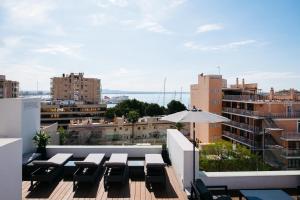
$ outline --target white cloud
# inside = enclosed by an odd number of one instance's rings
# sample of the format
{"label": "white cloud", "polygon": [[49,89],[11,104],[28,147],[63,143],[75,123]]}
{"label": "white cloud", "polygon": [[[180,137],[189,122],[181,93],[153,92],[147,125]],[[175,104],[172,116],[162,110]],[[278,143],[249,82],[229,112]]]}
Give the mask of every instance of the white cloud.
{"label": "white cloud", "polygon": [[198,27],[196,32],[199,33],[201,33],[213,31],[222,30],[224,28],[223,25],[217,24],[206,24]]}
{"label": "white cloud", "polygon": [[187,48],[195,50],[206,51],[217,51],[231,49],[236,49],[240,48],[244,46],[248,46],[257,43],[257,41],[255,40],[245,40],[241,41],[233,42],[229,43],[220,45],[210,46],[208,46],[197,44],[194,42],[188,41],[190,42],[185,42],[184,45]]}
{"label": "white cloud", "polygon": [[164,27],[160,24],[156,22],[146,21],[141,23],[136,26],[137,29],[144,29],[151,32],[167,34],[171,34],[172,32]]}
{"label": "white cloud", "polygon": [[108,8],[110,6],[125,7],[127,6],[129,2],[127,1],[129,0],[97,0],[96,3],[96,5],[102,8]]}
{"label": "white cloud", "polygon": [[54,44],[50,44],[43,48],[40,48],[33,50],[34,52],[43,53],[47,53],[55,55],[60,54],[64,54],[70,56],[78,56],[79,51],[82,45],[70,45]]}
{"label": "white cloud", "polygon": [[103,25],[113,20],[111,16],[101,13],[102,14],[92,14],[88,16],[88,17],[90,21],[91,25],[96,26]]}
{"label": "white cloud", "polygon": [[54,1],[44,0],[43,1],[37,0],[18,1],[10,0],[6,0],[8,1],[4,1],[3,6],[7,9],[9,16],[10,22],[11,22],[18,25],[25,26],[33,26],[39,24],[43,24],[49,20],[49,12],[54,9]]}

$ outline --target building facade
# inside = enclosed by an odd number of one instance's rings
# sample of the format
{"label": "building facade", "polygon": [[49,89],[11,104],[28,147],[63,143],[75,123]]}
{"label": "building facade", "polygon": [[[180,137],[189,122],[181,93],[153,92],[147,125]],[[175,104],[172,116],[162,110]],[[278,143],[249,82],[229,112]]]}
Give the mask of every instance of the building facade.
{"label": "building facade", "polygon": [[100,93],[101,83],[100,79],[94,78],[85,78],[83,73],[80,73],[76,74],[72,73],[70,74],[63,74],[62,77],[55,77],[51,78],[51,95],[53,100],[70,100],[79,101],[92,104],[96,104],[100,102],[101,98]]}
{"label": "building facade", "polygon": [[98,122],[92,122],[88,120],[75,120],[69,125],[68,130],[68,134],[69,136],[65,144],[72,144],[83,145],[87,144],[96,145],[123,145],[143,143],[154,144],[161,144],[166,142],[166,135],[167,129],[171,128],[175,128],[173,123],[166,121],[160,120],[160,117],[145,117],[141,118],[134,124],[127,122],[127,120],[121,117],[117,117],[113,122],[106,122],[102,120]]}
{"label": "building facade", "polygon": [[6,80],[6,77],[4,75],[0,75],[0,98],[17,98],[19,95],[19,82],[16,81]]}
{"label": "building facade", "polygon": [[[217,139],[223,138],[246,146],[254,151],[260,151],[264,156],[265,161],[277,168],[281,168],[296,169],[300,168],[300,92],[293,89],[275,92],[273,88],[267,93],[261,93],[256,83],[250,84],[246,84],[243,79],[240,85],[238,78],[235,84],[228,87],[223,84],[221,88],[221,98],[215,100],[221,101],[221,112],[214,112],[229,118],[231,122],[222,123],[221,129],[196,129],[197,136],[201,135],[198,140],[203,143],[210,143]],[[198,86],[191,85],[191,102],[201,109],[212,112],[212,109],[208,109],[210,105],[201,105],[203,102],[202,94],[209,93],[216,91],[216,86],[212,85],[200,86],[200,84],[204,84],[204,80],[209,79],[214,76],[201,76],[200,74],[199,79]],[[212,100],[205,103],[214,106]],[[194,88],[202,88],[199,92]],[[215,109],[220,109],[218,104]]]}
{"label": "building facade", "polygon": [[48,126],[54,123],[58,123],[58,126],[61,127],[67,128],[68,126],[72,120],[83,120],[88,119],[95,120],[99,120],[103,118],[106,111],[106,104],[84,104],[83,102],[67,101],[52,101],[50,102],[42,102],[41,105],[41,125],[44,126]]}

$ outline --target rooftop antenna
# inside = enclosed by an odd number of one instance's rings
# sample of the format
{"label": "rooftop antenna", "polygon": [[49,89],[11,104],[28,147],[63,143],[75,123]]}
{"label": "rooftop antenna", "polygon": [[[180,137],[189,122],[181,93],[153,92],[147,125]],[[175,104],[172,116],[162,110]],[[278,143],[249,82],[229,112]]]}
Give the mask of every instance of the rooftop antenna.
{"label": "rooftop antenna", "polygon": [[220,73],[221,67],[219,66],[217,66],[218,70],[218,74],[221,75],[221,71]]}
{"label": "rooftop antenna", "polygon": [[167,78],[165,76],[164,80],[163,93],[163,106],[165,106],[165,96],[166,82]]}

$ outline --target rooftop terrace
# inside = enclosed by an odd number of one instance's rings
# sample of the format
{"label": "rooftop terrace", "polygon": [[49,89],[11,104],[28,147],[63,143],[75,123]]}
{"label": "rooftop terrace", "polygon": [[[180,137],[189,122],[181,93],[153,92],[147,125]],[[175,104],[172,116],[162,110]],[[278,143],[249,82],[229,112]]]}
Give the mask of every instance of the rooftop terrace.
{"label": "rooftop terrace", "polygon": [[58,183],[51,186],[44,184],[40,185],[32,191],[28,191],[30,185],[30,181],[23,181],[22,186],[22,199],[53,199],[51,200],[60,199],[99,199],[103,200],[110,199],[115,199],[122,200],[129,199],[133,200],[148,199],[154,200],[158,199],[179,200],[187,200],[187,196],[183,190],[180,187],[172,167],[167,167],[168,181],[165,189],[162,189],[160,185],[154,185],[153,190],[148,190],[145,185],[145,181],[142,179],[129,179],[129,183],[123,186],[116,184],[109,190],[106,192],[104,189],[104,182],[101,176],[101,180],[98,184],[90,185],[83,185],[74,192],[72,188],[73,184],[71,180],[62,180]]}

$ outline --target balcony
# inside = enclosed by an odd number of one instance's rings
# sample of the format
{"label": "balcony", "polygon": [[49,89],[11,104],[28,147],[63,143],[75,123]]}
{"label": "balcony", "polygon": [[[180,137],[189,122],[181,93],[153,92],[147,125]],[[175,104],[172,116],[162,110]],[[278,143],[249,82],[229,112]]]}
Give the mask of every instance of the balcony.
{"label": "balcony", "polygon": [[256,134],[260,134],[258,133],[262,132],[262,129],[257,127],[254,127],[248,124],[236,122],[235,121],[232,121],[223,123],[225,125],[240,129],[242,130]]}
{"label": "balcony", "polygon": [[284,157],[285,158],[290,159],[294,158],[295,159],[299,158],[298,159],[300,158],[300,149],[282,149],[282,154],[280,155]]}
{"label": "balcony", "polygon": [[258,111],[254,111],[242,109],[232,108],[228,107],[224,107],[223,110],[223,112],[232,113],[236,113],[234,114],[249,116],[257,118],[300,118],[300,112],[298,111],[289,113],[285,112],[279,113],[263,113]]}
{"label": "balcony", "polygon": [[288,141],[300,141],[300,133],[282,133],[281,138],[281,140]]}
{"label": "balcony", "polygon": [[234,101],[241,101],[256,102],[268,100],[267,97],[258,95],[224,95],[223,99],[225,100]]}
{"label": "balcony", "polygon": [[258,111],[254,111],[243,109],[232,108],[228,107],[224,107],[223,110],[223,112],[232,113],[234,113],[240,115],[249,116],[257,118],[261,118],[260,113]]}
{"label": "balcony", "polygon": [[228,131],[223,131],[223,137],[225,137],[231,140],[233,140],[239,143],[243,144],[247,146],[252,147],[255,145],[254,142],[254,141],[244,137],[238,135],[230,132]]}

